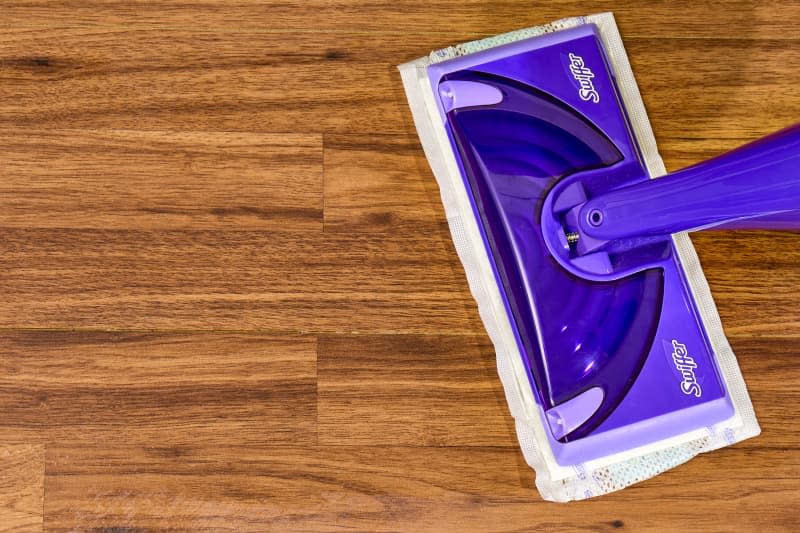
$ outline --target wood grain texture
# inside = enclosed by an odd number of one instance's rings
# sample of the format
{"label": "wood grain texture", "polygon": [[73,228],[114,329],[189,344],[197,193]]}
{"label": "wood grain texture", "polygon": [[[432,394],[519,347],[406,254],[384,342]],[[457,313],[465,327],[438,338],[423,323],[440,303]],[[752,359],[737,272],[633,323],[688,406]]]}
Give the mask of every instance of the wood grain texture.
{"label": "wood grain texture", "polygon": [[300,232],[169,230],[40,229],[0,227],[5,253],[0,256],[0,280],[6,292],[6,305],[0,306],[0,320],[9,328],[169,329],[188,329],[309,333],[361,331],[435,333],[474,333],[476,324],[464,317],[477,316],[460,268],[444,233],[411,233],[368,235],[323,234],[319,232]]}
{"label": "wood grain texture", "polygon": [[321,337],[318,351],[318,392],[320,444],[343,445],[368,445],[372,444],[426,446],[505,446],[515,438],[514,424],[508,415],[503,389],[496,375],[496,365],[493,347],[483,337],[451,336],[357,336]]}
{"label": "wood grain texture", "polygon": [[[34,128],[59,128],[233,131],[253,132],[414,133],[395,63],[419,56],[421,50],[437,49],[452,43],[442,36],[410,34],[406,40],[387,35],[272,32],[251,34],[192,27],[172,30],[143,29],[134,25],[128,28],[82,27],[43,32],[32,29],[4,32],[0,39],[6,53],[0,90],[0,125],[14,124]],[[800,107],[792,98],[776,99],[775,95],[794,92],[793,77],[775,74],[798,69],[800,62],[791,45],[780,39],[748,39],[742,30],[715,37],[704,35],[675,39],[628,35],[621,26],[635,73],[651,69],[649,76],[637,76],[658,137],[727,138],[734,132],[737,139],[767,133],[795,119]],[[680,83],[673,77],[676,70],[683,74]],[[703,106],[685,105],[700,100]],[[702,49],[703,60],[698,61],[698,49]],[[525,26],[521,18],[514,27]]]}
{"label": "wood grain texture", "polygon": [[43,506],[45,459],[45,449],[44,445],[26,444],[12,445],[0,444],[0,523],[3,531],[16,532],[24,532],[41,531],[43,524]]}
{"label": "wood grain texture", "polygon": [[[177,457],[126,446],[66,448],[57,445],[48,448],[45,511],[48,531],[70,531],[88,524],[98,528],[161,529],[167,522],[173,531],[400,531],[519,531],[540,530],[562,532],[624,530],[658,532],[666,530],[791,530],[796,524],[796,481],[800,468],[796,453],[744,445],[697,459],[650,482],[598,499],[563,506],[531,498],[534,477],[513,448],[453,447],[383,447],[379,446],[236,448],[223,450],[192,447]],[[713,502],[713,512],[698,512]]]}
{"label": "wood grain texture", "polygon": [[[0,335],[0,366],[3,382],[13,392],[21,392],[22,396],[40,399],[45,408],[31,411],[27,423],[40,429],[45,442],[76,443],[121,442],[167,448],[218,442],[220,429],[225,427],[237,444],[263,445],[292,443],[303,440],[316,441],[316,339],[307,337],[246,335],[185,335],[129,334],[95,332],[73,333],[50,333],[24,332]],[[17,419],[0,420],[0,435],[13,435]],[[2,410],[16,406],[15,393],[2,398]]]}
{"label": "wood grain texture", "polygon": [[[2,132],[0,138],[7,163],[4,167],[4,179],[0,187],[0,205],[4,227],[94,229],[223,229],[275,231],[319,231],[322,226],[322,140],[320,135],[128,131],[114,130],[41,130],[25,128]],[[37,166],[29,165],[33,153]]]}
{"label": "wood grain texture", "polygon": [[[343,135],[332,134],[324,136],[325,196],[325,231],[344,235],[366,233],[394,233],[411,234],[423,231],[437,236],[446,231],[446,223],[438,189],[416,135]],[[444,245],[449,247],[448,238]]]}
{"label": "wood grain texture", "polygon": [[0,12],[0,531],[105,531],[797,531],[800,494],[799,292],[800,235],[712,232],[693,239],[763,428],[761,437],[705,456],[616,494],[564,506],[541,501],[520,452],[487,339],[449,236],[439,194],[415,133],[395,65],[447,45],[592,11],[614,11],[666,165],[677,170],[798,120],[800,5],[792,0],[772,2],[586,2],[317,0],[302,3],[259,0],[76,1],[8,0]]}

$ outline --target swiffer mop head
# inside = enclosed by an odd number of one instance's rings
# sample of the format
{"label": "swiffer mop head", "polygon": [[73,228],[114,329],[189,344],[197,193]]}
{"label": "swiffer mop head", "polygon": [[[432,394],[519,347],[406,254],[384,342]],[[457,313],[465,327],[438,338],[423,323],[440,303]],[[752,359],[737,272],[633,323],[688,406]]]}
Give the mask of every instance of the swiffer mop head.
{"label": "swiffer mop head", "polygon": [[[453,239],[485,326],[495,346],[498,368],[526,461],[537,471],[536,484],[544,499],[559,501],[583,499],[618,490],[671,468],[699,454],[757,435],[760,431],[737,364],[723,332],[709,289],[688,236],[680,233],[625,253],[591,253],[592,242],[569,232],[571,207],[585,203],[588,195],[663,175],[665,171],[612,14],[568,19],[442,50],[399,67],[418,133],[438,183]],[[567,265],[553,250],[573,250],[582,247]]]}

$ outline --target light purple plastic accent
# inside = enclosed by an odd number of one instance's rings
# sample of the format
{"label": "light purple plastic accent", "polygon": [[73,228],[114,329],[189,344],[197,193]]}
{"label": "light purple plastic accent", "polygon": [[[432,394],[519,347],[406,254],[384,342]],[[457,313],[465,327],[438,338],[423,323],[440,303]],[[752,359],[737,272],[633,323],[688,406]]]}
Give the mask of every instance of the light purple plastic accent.
{"label": "light purple plastic accent", "polygon": [[444,108],[446,112],[457,108],[496,104],[501,102],[503,98],[502,92],[495,87],[484,83],[469,81],[457,81],[444,82],[439,85],[439,92]]}
{"label": "light purple plastic accent", "polygon": [[[552,212],[552,191],[564,191],[563,209],[621,187],[650,179],[641,161],[594,25],[588,24],[429,65],[428,76],[467,191],[517,342],[554,456],[561,465],[576,464],[710,426],[733,415],[733,409],[671,241],[648,253],[657,258],[649,270],[611,281],[576,275],[557,260],[542,232],[551,225],[561,231],[552,241],[570,251],[560,219],[546,220]],[[500,102],[477,97],[475,105],[453,105],[439,90],[454,82],[469,82],[493,86],[503,94]],[[694,376],[702,388],[702,396],[685,395],[670,349],[674,340],[683,344],[697,365]],[[570,69],[571,57],[579,56],[593,75],[592,82],[600,101],[583,100],[581,87]],[[607,256],[607,268],[618,267],[619,258]],[[600,255],[588,260],[602,262]],[[555,414],[562,413],[562,425]]]}
{"label": "light purple plastic accent", "polygon": [[559,439],[570,433],[583,424],[595,413],[600,406],[604,397],[603,390],[599,387],[594,387],[563,403],[546,411],[546,417],[555,438]]}

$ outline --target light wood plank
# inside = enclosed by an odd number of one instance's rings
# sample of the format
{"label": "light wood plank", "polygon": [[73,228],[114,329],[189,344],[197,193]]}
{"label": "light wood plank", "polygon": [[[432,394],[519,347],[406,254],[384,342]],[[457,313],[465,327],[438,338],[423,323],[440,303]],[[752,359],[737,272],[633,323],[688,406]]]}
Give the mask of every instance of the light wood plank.
{"label": "light wood plank", "polygon": [[63,130],[32,130],[26,128],[0,132],[4,161],[0,189],[0,223],[3,227],[137,229],[203,229],[320,231],[322,227],[322,147],[320,135],[272,134]]}
{"label": "light wood plank", "polygon": [[43,504],[45,457],[44,446],[27,444],[7,445],[0,444],[0,530],[18,533],[43,531]]}

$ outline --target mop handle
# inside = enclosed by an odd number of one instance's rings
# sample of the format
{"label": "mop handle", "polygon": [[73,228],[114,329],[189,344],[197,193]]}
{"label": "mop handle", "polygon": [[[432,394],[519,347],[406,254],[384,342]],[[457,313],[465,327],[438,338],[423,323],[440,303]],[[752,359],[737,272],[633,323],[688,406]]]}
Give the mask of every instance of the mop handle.
{"label": "mop handle", "polygon": [[660,178],[617,189],[594,197],[583,205],[577,218],[581,231],[593,238],[608,241],[618,239],[660,235],[711,228],[728,229],[800,229],[800,124],[798,124],[706,161]]}

